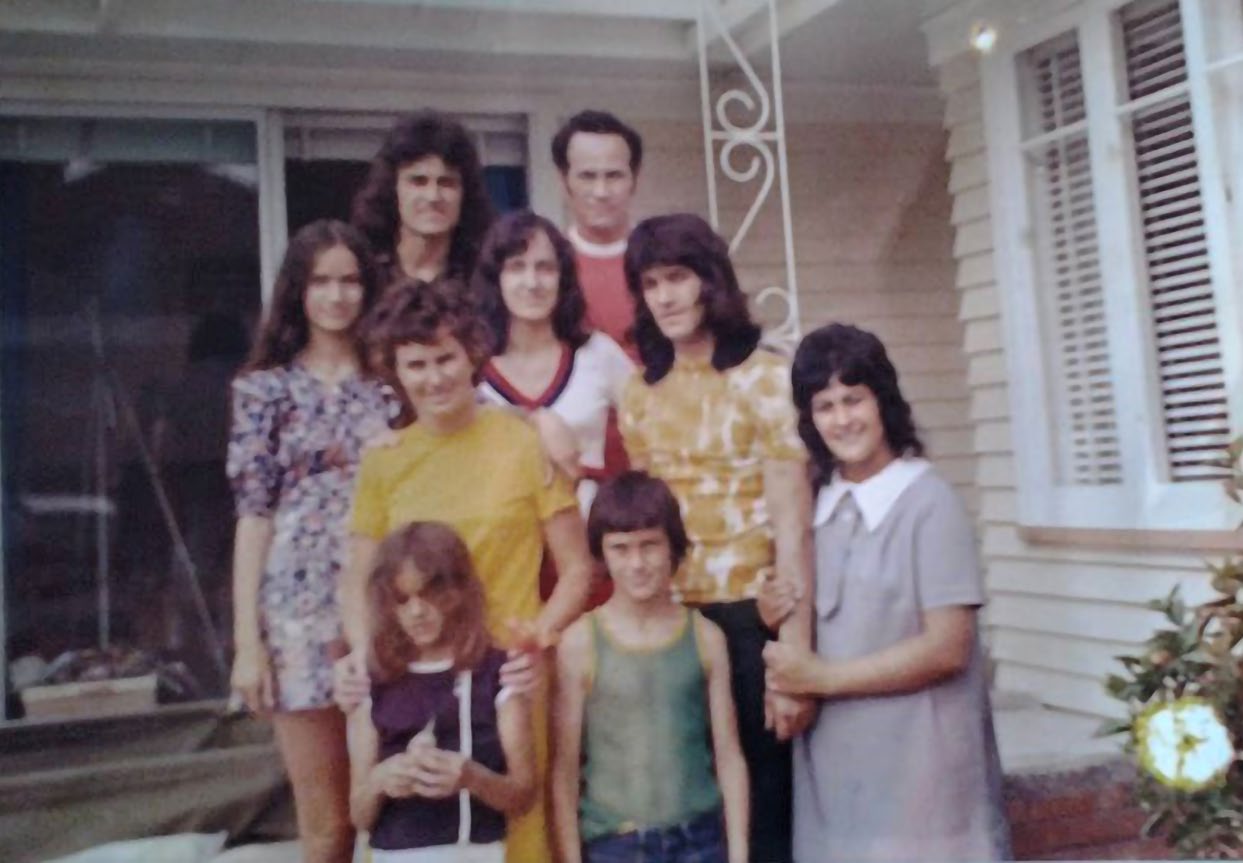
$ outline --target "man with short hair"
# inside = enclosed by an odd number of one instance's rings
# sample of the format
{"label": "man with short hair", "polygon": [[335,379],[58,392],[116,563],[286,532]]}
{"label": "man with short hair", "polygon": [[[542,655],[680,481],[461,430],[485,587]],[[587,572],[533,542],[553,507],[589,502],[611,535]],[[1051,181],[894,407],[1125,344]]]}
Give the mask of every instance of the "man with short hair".
{"label": "man with short hair", "polygon": [[622,262],[630,229],[630,209],[642,160],[642,140],[639,133],[609,112],[585,109],[572,117],[558,130],[551,143],[552,158],[562,178],[565,195],[572,216],[567,234],[575,249],[577,268],[591,325],[613,338],[634,356],[636,351],[627,334],[634,321],[634,304],[627,291]]}
{"label": "man with short hair", "polygon": [[626,284],[636,303],[635,342],[645,370],[628,381],[619,410],[619,425],[632,463],[668,483],[678,500],[692,548],[673,580],[679,598],[719,626],[726,636],[741,743],[751,778],[751,859],[763,863],[786,863],[790,860],[791,768],[789,738],[806,727],[815,707],[811,702],[766,692],[762,650],[769,637],[755,600],[768,581],[788,588],[797,598],[793,613],[780,625],[778,639],[810,647],[811,547],[811,493],[805,474],[807,454],[797,433],[788,362],[759,346],[760,328],[752,321],[724,242],[702,218],[688,213],[645,219],[632,232],[625,257]]}

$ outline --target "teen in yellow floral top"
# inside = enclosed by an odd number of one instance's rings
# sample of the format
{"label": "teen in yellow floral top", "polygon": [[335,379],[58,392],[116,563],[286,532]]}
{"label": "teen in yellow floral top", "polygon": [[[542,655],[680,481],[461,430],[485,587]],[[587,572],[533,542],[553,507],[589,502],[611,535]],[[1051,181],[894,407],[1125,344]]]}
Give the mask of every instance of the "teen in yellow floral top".
{"label": "teen in yellow floral top", "polygon": [[781,357],[757,348],[738,365],[717,372],[709,359],[676,357],[666,376],[650,386],[636,375],[625,390],[619,419],[629,455],[668,483],[679,499],[694,545],[674,581],[683,603],[698,604],[754,598],[762,580],[775,574],[774,533],[765,494],[765,464],[774,461],[801,465],[807,456],[795,428],[787,365]]}
{"label": "teen in yellow floral top", "polygon": [[805,475],[806,453],[797,435],[786,362],[758,347],[760,330],[749,317],[746,295],[740,289],[723,240],[698,216],[677,213],[640,222],[631,235],[624,262],[628,287],[636,302],[635,341],[645,368],[626,385],[618,421],[632,463],[667,482],[678,499],[693,550],[674,580],[681,598],[722,628],[726,637],[742,748],[751,773],[751,851],[754,860],[790,861],[790,750],[786,741],[811,719],[811,702],[765,691],[762,649],[769,637],[753,600],[766,577],[787,581],[802,598],[796,610],[781,626],[779,639],[804,646],[810,645],[810,488]]}

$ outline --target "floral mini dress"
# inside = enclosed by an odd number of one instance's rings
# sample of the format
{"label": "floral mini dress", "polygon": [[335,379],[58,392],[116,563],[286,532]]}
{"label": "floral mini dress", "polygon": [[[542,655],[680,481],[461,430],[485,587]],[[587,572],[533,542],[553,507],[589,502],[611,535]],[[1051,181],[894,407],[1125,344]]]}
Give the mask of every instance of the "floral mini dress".
{"label": "floral mini dress", "polygon": [[347,520],[355,476],[364,444],[385,430],[398,408],[391,390],[377,380],[354,375],[334,385],[324,383],[296,361],[288,365],[242,374],[232,384],[233,411],[226,469],[234,492],[238,516],[270,517],[274,530],[259,588],[258,604],[263,637],[274,677],[276,709],[286,711],[318,708],[331,703],[333,651],[343,636],[337,589],[346,550]]}

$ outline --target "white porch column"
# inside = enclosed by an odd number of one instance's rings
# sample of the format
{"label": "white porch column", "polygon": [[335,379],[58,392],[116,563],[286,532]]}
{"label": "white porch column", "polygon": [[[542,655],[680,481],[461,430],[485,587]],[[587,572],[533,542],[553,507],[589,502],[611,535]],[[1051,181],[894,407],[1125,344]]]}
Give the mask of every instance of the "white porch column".
{"label": "white porch column", "polygon": [[[792,352],[801,337],[781,80],[780,37],[775,0],[760,0],[767,26],[759,29],[766,34],[771,60],[769,91],[722,18],[718,0],[700,0],[697,30],[705,156],[710,221],[715,229],[721,231],[717,194],[717,172],[727,181],[742,184],[759,182],[753,201],[730,237],[729,248],[732,255],[740,247],[776,183],[778,190],[784,247],[785,285],[768,285],[758,292],[753,302],[763,311],[767,306],[775,309],[776,322],[765,334],[765,341]],[[744,80],[713,97],[713,74],[724,77],[722,68],[710,68],[709,55],[718,38],[725,47],[734,66],[729,72],[740,72]],[[745,163],[740,159],[750,153]]]}

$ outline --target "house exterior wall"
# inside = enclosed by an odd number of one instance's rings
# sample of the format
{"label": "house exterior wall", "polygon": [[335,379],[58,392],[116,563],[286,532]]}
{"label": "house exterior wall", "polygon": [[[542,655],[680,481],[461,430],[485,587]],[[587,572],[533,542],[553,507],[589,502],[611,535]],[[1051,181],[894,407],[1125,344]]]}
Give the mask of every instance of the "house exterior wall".
{"label": "house exterior wall", "polygon": [[[620,84],[616,74],[592,73],[590,66],[507,75],[470,73],[468,62],[431,71],[375,66],[361,50],[346,63],[339,55],[321,67],[244,53],[240,62],[203,55],[204,48],[180,58],[113,55],[91,50],[0,57],[0,113],[106,116],[237,117],[257,122],[260,152],[260,236],[268,284],[284,245],[285,225],[281,125],[281,111],[400,112],[423,106],[463,113],[521,115],[529,134],[528,170],[533,207],[556,218],[563,215],[559,181],[548,154],[548,142],[561,120],[585,106],[607,107],[635,125],[645,137],[646,153],[635,209],[638,218],[666,211],[707,212],[699,83],[689,63],[683,76],[638,75]],[[936,94],[888,88],[829,88],[797,83],[786,90],[787,116],[817,120],[792,123],[788,131],[793,213],[804,331],[833,319],[851,321],[877,331],[891,349],[932,454],[974,507],[976,502],[961,329],[956,314],[943,130],[936,124]],[[784,280],[783,245],[773,203],[735,256],[744,286],[753,291]],[[749,204],[748,191],[722,182],[720,202],[725,228],[735,223]]]}
{"label": "house exterior wall", "polygon": [[1122,705],[1107,696],[1102,685],[1106,674],[1121,670],[1113,656],[1134,652],[1161,620],[1143,605],[1166,594],[1177,584],[1191,602],[1208,597],[1203,559],[1212,553],[1192,546],[1195,537],[1061,531],[1043,541],[1019,526],[1006,351],[999,299],[1005,285],[998,283],[991,218],[987,142],[977,56],[968,49],[967,30],[979,16],[978,3],[928,0],[930,54],[945,102],[944,121],[954,237],[955,279],[970,394],[968,412],[976,462],[975,481],[980,497],[978,524],[989,599],[985,617],[996,667],[995,688],[1031,693],[1050,706],[1103,716],[1121,714]]}
{"label": "house exterior wall", "polygon": [[790,152],[800,300],[804,333],[831,320],[854,323],[875,332],[889,348],[930,453],[974,509],[977,501],[973,486],[974,461],[965,422],[967,391],[961,345],[962,330],[955,316],[948,197],[944,190],[946,175],[940,153],[945,141],[941,130],[932,125],[900,124],[827,123],[792,127]]}
{"label": "house exterior wall", "polygon": [[[891,350],[930,450],[973,508],[977,506],[960,323],[956,319],[943,131],[936,124],[935,94],[913,90],[817,87],[795,84],[786,90],[789,117],[817,117],[816,123],[791,122],[787,134],[802,325],[805,332],[830,320],[846,320],[877,331]],[[592,77],[589,68],[506,77],[449,70],[433,73],[366,68],[361,55],[356,65],[322,69],[259,63],[237,65],[160,61],[132,62],[62,57],[0,60],[0,110],[196,114],[237,114],[261,117],[261,137],[271,143],[279,138],[279,110],[402,111],[425,105],[455,112],[524,115],[530,138],[528,168],[533,208],[563,219],[559,180],[548,153],[548,142],[561,120],[585,106],[605,106],[636,126],[645,138],[645,158],[635,205],[635,218],[671,211],[707,212],[707,199],[698,80],[690,74],[680,78],[634,78],[619,87],[615,78]],[[769,203],[735,256],[744,286],[751,291],[786,282],[775,185]],[[722,224],[726,233],[742,218],[753,191],[717,178]],[[283,236],[283,186],[273,182],[261,213],[265,233]],[[270,269],[284,243],[278,238],[273,249],[265,242]]]}
{"label": "house exterior wall", "polygon": [[[947,167],[943,158],[945,135],[940,127],[931,123],[865,122],[847,117],[820,122],[790,124],[787,128],[792,213],[802,331],[807,332],[830,321],[851,322],[875,332],[889,348],[932,458],[954,483],[973,510],[977,507],[971,427],[967,415],[969,399],[954,277]],[[638,122],[648,150],[637,205],[643,214],[674,210],[706,211],[702,131],[697,121]],[[783,239],[775,206],[776,186],[772,196],[734,256],[741,283],[751,293],[785,282]],[[717,180],[722,230],[728,236],[752,202],[753,189]]]}
{"label": "house exterior wall", "polygon": [[800,298],[804,333],[831,320],[853,323],[877,333],[889,350],[929,454],[974,511],[979,503],[974,484],[975,462],[967,419],[966,365],[961,349],[962,327],[956,316],[947,170],[941,155],[945,142],[943,131],[932,124],[892,123],[796,125],[792,131],[790,152]]}

